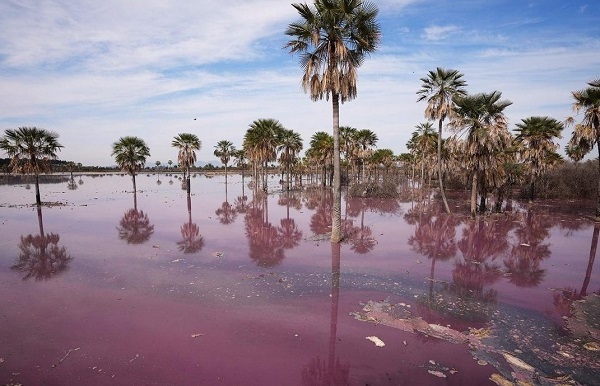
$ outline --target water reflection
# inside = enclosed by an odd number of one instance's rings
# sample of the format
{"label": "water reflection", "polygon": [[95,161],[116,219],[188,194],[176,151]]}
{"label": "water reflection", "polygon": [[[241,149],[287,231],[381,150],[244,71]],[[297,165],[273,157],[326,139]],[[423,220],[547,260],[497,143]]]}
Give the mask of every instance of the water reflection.
{"label": "water reflection", "polygon": [[[254,195],[250,206],[244,209],[245,233],[249,243],[249,256],[257,265],[265,267],[272,267],[278,265],[285,257],[284,251],[298,246],[302,237],[302,232],[299,228],[294,219],[290,217],[289,210],[286,213],[286,218],[281,219],[278,226],[273,225],[269,220],[268,201],[268,196],[262,191],[254,189]],[[242,198],[238,197],[239,204],[243,206],[245,202]]]}
{"label": "water reflection", "polygon": [[221,205],[215,212],[215,214],[219,220],[220,223],[224,225],[232,224],[236,220],[238,213],[235,209],[235,207],[228,202],[227,185],[225,185],[225,201]]}
{"label": "water reflection", "polygon": [[328,345],[328,354],[327,361],[319,356],[314,357],[308,364],[304,366],[302,373],[302,384],[309,386],[329,386],[346,385],[350,384],[349,377],[350,367],[350,363],[342,363],[336,355],[337,332],[340,284],[341,247],[340,243],[331,243],[331,253],[332,265],[331,284],[332,282],[331,298],[330,331]]}
{"label": "water reflection", "polygon": [[70,190],[75,190],[79,187],[78,186],[72,174],[67,183],[67,188]]}
{"label": "water reflection", "polygon": [[534,287],[539,285],[543,281],[546,270],[539,267],[542,260],[547,258],[551,255],[549,242],[543,242],[549,238],[549,231],[553,225],[551,217],[538,214],[532,209],[521,214],[522,218],[514,232],[516,236],[516,241],[507,257],[503,261],[509,275],[509,281],[519,287]]}
{"label": "water reflection", "polygon": [[178,250],[186,254],[190,254],[200,252],[204,246],[204,240],[200,233],[199,228],[197,224],[192,222],[191,200],[191,196],[187,194],[187,199],[188,221],[182,225],[181,225],[180,229],[182,240],[177,242]]}
{"label": "water reflection", "polygon": [[137,195],[134,191],[134,208],[127,210],[121,219],[117,228],[120,240],[126,240],[128,244],[141,244],[149,240],[150,236],[154,233],[154,225],[150,224],[150,221],[147,215],[142,211],[138,211],[137,206]]}
{"label": "water reflection", "polygon": [[73,258],[68,254],[64,246],[59,246],[60,236],[54,233],[45,234],[44,231],[41,206],[37,206],[37,211],[39,230],[39,235],[30,234],[26,236],[21,236],[19,245],[20,255],[17,262],[10,268],[17,271],[26,273],[22,280],[27,280],[33,277],[35,281],[47,280],[66,271],[70,262]]}

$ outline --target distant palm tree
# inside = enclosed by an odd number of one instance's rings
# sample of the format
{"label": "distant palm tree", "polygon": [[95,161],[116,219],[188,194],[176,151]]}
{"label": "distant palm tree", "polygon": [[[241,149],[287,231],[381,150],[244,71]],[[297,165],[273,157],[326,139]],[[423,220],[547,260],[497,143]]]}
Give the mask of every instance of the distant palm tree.
{"label": "distant palm tree", "polygon": [[333,114],[333,159],[334,179],[333,186],[334,200],[332,208],[332,226],[331,241],[336,243],[342,241],[341,226],[341,185],[340,162],[339,103],[354,99],[357,94],[357,69],[363,63],[365,56],[375,51],[381,39],[380,27],[376,20],[378,13],[377,6],[366,1],[356,0],[315,0],[313,6],[305,4],[291,4],[300,13],[300,20],[289,25],[285,32],[291,39],[285,46],[292,54],[299,53],[303,72],[302,85],[313,101],[331,98]]}
{"label": "distant palm tree", "polygon": [[433,157],[435,153],[435,145],[437,142],[437,134],[434,130],[431,122],[424,123],[421,123],[416,126],[416,131],[412,133],[412,137],[407,144],[407,147],[414,159],[418,161],[421,173],[420,184],[421,190],[424,186],[425,176],[425,170],[428,169],[428,175],[430,175],[429,169],[433,164]]}
{"label": "distant palm tree", "polygon": [[122,137],[112,145],[112,151],[111,155],[115,157],[115,161],[121,169],[132,176],[134,194],[137,190],[135,177],[137,172],[145,166],[146,160],[150,155],[150,150],[144,141],[140,138],[132,136],[125,136],[127,137]]}
{"label": "distant palm tree", "polygon": [[191,190],[190,181],[190,167],[194,165],[196,161],[196,155],[195,150],[200,150],[201,146],[201,142],[195,134],[185,133],[180,133],[172,140],[172,147],[175,147],[179,149],[178,154],[178,160],[179,164],[184,170],[184,178],[186,178],[186,182],[187,194],[190,194]]}
{"label": "distant palm tree", "polygon": [[369,159],[373,152],[372,148],[377,144],[378,138],[376,134],[372,130],[366,129],[361,129],[356,132],[353,138],[356,144],[358,151],[358,157],[360,160],[362,168],[361,179],[365,179],[365,168],[366,160]]}
{"label": "distant palm tree", "polygon": [[561,133],[564,125],[553,118],[545,117],[530,117],[523,119],[521,123],[516,124],[517,129],[514,130],[518,133],[515,139],[520,148],[521,160],[529,172],[530,186],[530,199],[535,200],[535,179],[544,174],[555,161],[561,157],[555,152],[558,148],[558,144],[554,142],[554,138],[561,138]]}
{"label": "distant palm tree", "polygon": [[322,174],[322,184],[325,185],[327,180],[326,174],[328,168],[333,164],[334,144],[334,140],[332,136],[325,132],[320,131],[313,134],[310,143],[310,147],[306,153],[307,157],[314,160],[314,164],[321,166]]}
{"label": "distant palm tree", "polygon": [[437,169],[439,182],[440,192],[446,212],[449,214],[450,210],[445,194],[443,183],[442,164],[442,135],[443,121],[448,117],[453,116],[454,98],[466,96],[465,88],[467,84],[462,78],[464,75],[455,70],[449,70],[438,67],[435,71],[429,71],[428,76],[420,79],[423,83],[420,90],[417,93],[419,97],[416,102],[427,100],[428,104],[425,110],[425,118],[433,120],[438,119],[437,164]]}
{"label": "distant palm tree", "polygon": [[282,124],[277,119],[258,119],[251,124],[244,137],[243,146],[244,151],[247,157],[252,161],[255,173],[255,178],[259,180],[258,172],[262,171],[262,180],[263,190],[267,192],[267,170],[268,162],[276,160],[277,149],[279,138],[284,128]]}
{"label": "distant palm tree", "polygon": [[213,154],[217,157],[219,157],[220,161],[224,164],[225,168],[225,180],[227,184],[227,170],[228,164],[230,160],[236,153],[236,149],[232,142],[225,140],[221,140],[216,144],[215,149]]}
{"label": "distant palm tree", "polygon": [[[575,160],[580,160],[596,146],[598,149],[598,168],[600,172],[600,80],[595,80],[588,83],[589,87],[583,90],[571,92],[575,101],[572,106],[573,110],[577,115],[583,114],[580,123],[575,123],[575,117],[568,118],[566,123],[570,125],[575,124],[573,133],[569,142],[567,154]],[[595,215],[596,219],[600,219],[600,179],[598,179],[597,201]]]}
{"label": "distant palm tree", "polygon": [[291,166],[297,161],[297,157],[303,146],[302,139],[299,133],[285,129],[280,133],[278,146],[278,150],[280,153],[279,161],[284,168],[287,175],[286,190],[290,190],[290,174]]}
{"label": "distant palm tree", "polygon": [[[456,115],[453,119],[452,125],[457,129],[466,132],[467,137],[461,150],[472,180],[471,199],[471,214],[475,217],[477,210],[476,202],[478,190],[481,194],[481,203],[485,203],[487,185],[492,184],[500,185],[506,177],[504,167],[508,160],[506,151],[512,144],[513,139],[507,128],[508,122],[503,110],[513,103],[507,100],[501,100],[501,92],[495,91],[489,94],[483,93],[455,99],[456,107],[455,106]],[[484,206],[480,205],[480,211],[485,210]]]}
{"label": "distant palm tree", "polygon": [[13,172],[27,174],[31,174],[35,175],[36,196],[36,205],[41,206],[41,200],[39,186],[39,174],[44,173],[48,173],[52,171],[51,160],[57,159],[57,152],[63,147],[58,141],[59,134],[36,127],[21,127],[15,130],[9,129],[5,130],[5,134],[0,140],[0,149],[4,150],[10,159],[9,167]]}

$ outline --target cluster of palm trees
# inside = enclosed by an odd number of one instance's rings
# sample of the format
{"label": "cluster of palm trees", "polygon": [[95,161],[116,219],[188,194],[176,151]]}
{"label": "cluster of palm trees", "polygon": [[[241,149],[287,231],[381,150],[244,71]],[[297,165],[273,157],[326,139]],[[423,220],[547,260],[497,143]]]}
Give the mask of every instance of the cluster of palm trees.
{"label": "cluster of palm trees", "polygon": [[[432,122],[419,124],[407,146],[411,153],[403,158],[421,169],[421,184],[426,174],[431,178],[433,174],[438,176],[441,195],[446,212],[450,213],[444,190],[444,180],[447,176],[460,178],[471,186],[470,210],[472,214],[485,212],[488,195],[494,193],[496,200],[495,209],[499,211],[506,196],[516,182],[527,182],[530,186],[531,199],[535,197],[534,183],[538,178],[563,160],[557,152],[558,146],[555,139],[560,139],[564,124],[549,117],[528,117],[516,125],[516,136],[509,132],[505,109],[513,103],[503,99],[500,91],[471,95],[467,93],[464,75],[456,70],[437,68],[422,79],[422,88],[417,92],[419,101],[426,100],[425,118],[438,120],[438,132],[434,131]],[[448,119],[447,127],[454,133],[444,141],[442,135],[443,121]]]}

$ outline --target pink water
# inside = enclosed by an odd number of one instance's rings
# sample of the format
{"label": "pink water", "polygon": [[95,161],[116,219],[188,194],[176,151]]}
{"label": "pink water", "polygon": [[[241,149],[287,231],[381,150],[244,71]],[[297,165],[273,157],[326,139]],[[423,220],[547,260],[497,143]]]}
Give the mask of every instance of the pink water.
{"label": "pink water", "polygon": [[[568,214],[542,202],[513,215],[492,216],[476,221],[460,216],[446,218],[432,206],[422,207],[412,202],[354,199],[342,204],[348,239],[337,252],[327,240],[330,192],[318,190],[255,196],[238,175],[230,176],[227,190],[222,177],[207,178],[199,175],[193,178],[190,202],[176,177],[138,175],[136,204],[128,175],[75,176],[76,189],[69,189],[66,182],[41,184],[42,201],[62,204],[42,207],[42,222],[47,248],[56,247],[54,265],[32,261],[41,230],[37,209],[30,206],[35,196],[33,186],[0,184],[0,384],[49,385],[323,385],[327,384],[376,385],[491,385],[490,374],[507,372],[504,366],[481,363],[467,345],[455,344],[439,339],[353,318],[369,300],[408,304],[414,316],[464,332],[469,327],[498,329],[498,349],[516,354],[530,348],[502,338],[513,333],[529,337],[532,329],[562,331],[568,310],[567,288],[572,297],[600,290],[600,278],[589,258],[594,226],[577,209]],[[535,363],[549,376],[560,370],[554,363]],[[366,336],[378,336],[386,347],[376,347]],[[447,378],[440,378],[428,371],[440,370]],[[582,380],[593,379],[596,374],[592,369]]]}

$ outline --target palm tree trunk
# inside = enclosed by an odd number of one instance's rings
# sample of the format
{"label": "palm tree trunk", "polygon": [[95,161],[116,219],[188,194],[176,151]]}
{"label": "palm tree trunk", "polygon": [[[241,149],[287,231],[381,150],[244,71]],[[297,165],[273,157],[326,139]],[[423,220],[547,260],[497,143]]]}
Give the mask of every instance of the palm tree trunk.
{"label": "palm tree trunk", "polygon": [[41,205],[41,198],[39,186],[39,176],[36,172],[35,176],[35,180],[36,196],[36,204],[39,208]]}
{"label": "palm tree trunk", "polygon": [[474,172],[472,176],[472,184],[471,193],[470,208],[471,216],[475,218],[477,211],[477,176],[475,172]]}
{"label": "palm tree trunk", "polygon": [[586,274],[582,286],[580,293],[580,296],[583,297],[587,295],[587,288],[589,284],[591,277],[592,270],[596,254],[599,235],[600,233],[600,223],[595,223],[588,261],[588,266],[586,270]]}
{"label": "palm tree trunk", "polygon": [[38,205],[37,208],[38,223],[40,232],[40,236],[44,237],[44,229],[43,225],[42,210],[41,206]]}
{"label": "palm tree trunk", "polygon": [[341,231],[341,187],[340,164],[340,149],[339,126],[339,93],[334,92],[332,96],[333,114],[333,170],[333,194],[332,217],[332,225],[331,242],[336,243],[340,242],[342,238]]}
{"label": "palm tree trunk", "polygon": [[[600,220],[600,177],[598,180],[597,196],[596,211],[595,215],[596,219],[596,221]],[[596,141],[596,143],[598,150],[599,157],[598,158],[598,169],[600,172],[600,139]],[[595,131],[598,132],[598,130]]]}
{"label": "palm tree trunk", "polygon": [[331,247],[332,249],[332,282],[331,305],[330,333],[329,340],[328,372],[331,375],[335,374],[335,358],[337,335],[338,307],[339,308],[340,266],[340,251],[341,247],[339,243],[332,243]]}
{"label": "palm tree trunk", "polygon": [[134,193],[137,192],[136,183],[135,173],[132,173],[133,189]]}
{"label": "palm tree trunk", "polygon": [[437,153],[438,169],[438,176],[440,192],[446,213],[450,214],[451,212],[447,200],[443,183],[442,166],[441,162],[442,146],[442,128],[443,120],[441,119],[439,120],[438,135]]}

